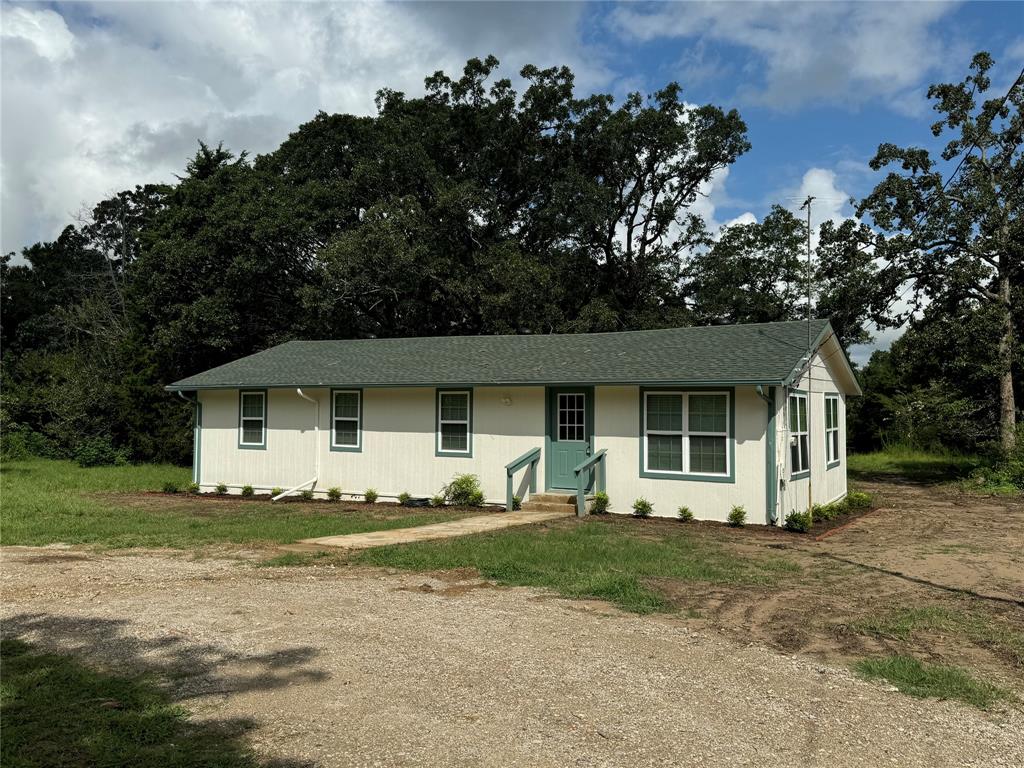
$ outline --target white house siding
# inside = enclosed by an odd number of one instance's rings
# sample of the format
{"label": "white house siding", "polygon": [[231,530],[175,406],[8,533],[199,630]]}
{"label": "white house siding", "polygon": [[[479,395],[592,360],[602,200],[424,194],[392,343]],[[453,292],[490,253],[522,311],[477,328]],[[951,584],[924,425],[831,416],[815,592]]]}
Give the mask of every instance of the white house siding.
{"label": "white house siding", "polygon": [[[544,387],[476,387],[472,399],[472,457],[436,456],[436,390],[432,388],[366,388],[362,394],[362,451],[354,452],[331,451],[330,389],[320,388],[302,390],[320,403],[319,445],[314,449],[314,406],[290,389],[268,389],[266,450],[238,448],[239,395],[237,390],[208,390],[198,393],[202,409],[199,477],[204,491],[224,482],[236,494],[245,483],[259,490],[286,488],[311,480],[316,473],[317,449],[320,463],[316,490],[320,495],[333,486],[356,496],[372,486],[386,499],[405,491],[417,496],[434,496],[456,473],[478,474],[488,502],[505,503],[505,465],[535,447],[544,448],[546,396]],[[633,501],[642,496],[653,504],[655,516],[674,517],[679,506],[688,505],[698,519],[725,521],[734,504],[747,509],[749,523],[767,523],[766,492],[766,441],[767,407],[753,387],[735,387],[735,482],[718,482],[640,477],[640,386],[599,386],[595,388],[595,449],[607,449],[607,487],[613,512],[630,513]],[[806,377],[796,386],[810,390],[810,435],[813,493],[818,504],[841,497],[846,493],[845,397],[840,394],[841,451],[839,468],[826,470],[824,462],[824,392],[840,392],[827,366],[817,359],[810,383]],[[776,463],[781,486],[778,491],[779,524],[789,511],[806,507],[807,480],[789,480],[788,415],[784,388],[776,387]],[[520,470],[515,477],[515,491],[525,498],[526,470]],[[538,466],[538,489],[545,489],[543,454]]]}
{"label": "white house siding", "polygon": [[[472,400],[472,457],[436,456],[436,390],[432,388],[367,388],[362,394],[362,451],[356,452],[330,451],[331,427],[330,389],[303,389],[304,394],[320,402],[319,479],[315,489],[321,494],[331,487],[340,487],[345,494],[360,494],[372,486],[386,499],[407,491],[415,496],[434,496],[455,474],[477,473],[488,501],[504,504],[506,476],[504,466],[536,446],[542,448],[545,425],[545,396],[543,387],[474,388]],[[287,488],[312,479],[317,470],[313,428],[315,405],[300,398],[294,389],[271,389],[268,393],[268,427],[266,451],[238,448],[238,390],[201,391],[202,414],[200,483],[206,490],[223,481],[234,492],[247,483],[258,489]],[[515,477],[517,491],[525,487],[525,470],[520,470]],[[538,488],[543,488],[543,461],[538,466]]]}
{"label": "white house siding", "polygon": [[[809,439],[811,476],[792,481],[790,465],[788,405],[783,388],[778,388],[778,446],[781,454],[779,464],[785,469],[779,476],[786,481],[779,495],[780,519],[795,510],[806,510],[808,502],[808,483],[810,483],[813,504],[825,504],[843,497],[847,492],[846,435],[846,399],[830,366],[829,358],[816,353],[810,371],[804,374],[792,387],[808,392]],[[825,458],[825,394],[837,394],[839,399],[840,448],[838,466],[828,470]]]}
{"label": "white house siding", "polygon": [[633,502],[641,496],[653,504],[654,516],[675,517],[681,505],[687,505],[698,519],[724,521],[735,504],[747,509],[749,523],[766,523],[766,458],[765,437],[767,421],[767,406],[752,387],[735,387],[735,483],[688,480],[645,478],[640,476],[640,386],[602,386],[595,389],[595,449],[607,448],[607,488],[613,513],[630,513]]}

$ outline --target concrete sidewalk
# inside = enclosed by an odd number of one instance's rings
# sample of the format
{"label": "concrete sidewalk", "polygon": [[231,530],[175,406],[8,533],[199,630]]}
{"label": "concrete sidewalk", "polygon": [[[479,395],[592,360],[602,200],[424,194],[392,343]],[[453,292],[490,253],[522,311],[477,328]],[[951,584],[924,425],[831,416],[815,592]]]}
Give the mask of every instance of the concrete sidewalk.
{"label": "concrete sidewalk", "polygon": [[572,516],[572,514],[560,511],[529,511],[521,510],[508,513],[496,513],[466,518],[449,522],[395,529],[301,540],[298,545],[335,547],[347,549],[361,549],[470,535],[517,526],[533,524],[549,520]]}

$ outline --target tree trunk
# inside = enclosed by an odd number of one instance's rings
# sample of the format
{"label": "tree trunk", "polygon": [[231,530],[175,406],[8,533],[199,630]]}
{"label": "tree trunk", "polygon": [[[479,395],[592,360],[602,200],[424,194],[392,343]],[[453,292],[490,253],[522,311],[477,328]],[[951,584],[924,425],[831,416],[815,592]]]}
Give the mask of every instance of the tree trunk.
{"label": "tree trunk", "polygon": [[999,346],[1000,374],[1000,443],[1004,454],[1010,454],[1016,447],[1016,412],[1013,371],[1014,327],[1011,301],[1009,276],[1005,271],[1000,279],[1000,302],[1004,311],[1003,326]]}

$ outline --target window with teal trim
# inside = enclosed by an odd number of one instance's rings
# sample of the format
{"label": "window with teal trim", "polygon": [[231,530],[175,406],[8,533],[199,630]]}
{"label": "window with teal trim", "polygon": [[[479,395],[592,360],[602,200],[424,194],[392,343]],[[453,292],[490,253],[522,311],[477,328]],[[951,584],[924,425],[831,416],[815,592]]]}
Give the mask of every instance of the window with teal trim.
{"label": "window with teal trim", "polygon": [[360,391],[335,391],[333,395],[333,446],[341,448],[358,448],[360,444],[360,436],[359,432],[361,403]]}
{"label": "window with teal trim", "polygon": [[244,446],[261,446],[265,444],[266,419],[266,392],[243,392],[240,394],[241,400],[241,422],[240,427],[241,433],[240,444]]}
{"label": "window with teal trim", "polygon": [[809,465],[808,418],[807,409],[807,396],[803,394],[790,394],[789,399],[789,418],[791,461],[791,472],[795,474],[808,471]]}
{"label": "window with teal trim", "polygon": [[825,395],[825,419],[826,459],[828,464],[833,464],[839,461],[839,452],[840,442],[838,409],[839,399],[837,395]]}
{"label": "window with teal trim", "polygon": [[469,453],[469,402],[470,396],[468,392],[441,392],[438,399],[439,415],[439,452]]}
{"label": "window with teal trim", "polygon": [[712,475],[728,475],[729,408],[728,393],[647,392],[644,397],[644,471],[683,474]]}

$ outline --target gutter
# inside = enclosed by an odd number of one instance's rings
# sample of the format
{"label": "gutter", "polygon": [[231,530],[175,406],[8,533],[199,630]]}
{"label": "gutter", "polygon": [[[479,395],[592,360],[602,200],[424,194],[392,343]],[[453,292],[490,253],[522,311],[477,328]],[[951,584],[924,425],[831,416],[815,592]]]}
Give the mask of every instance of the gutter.
{"label": "gutter", "polygon": [[314,425],[315,455],[315,472],[314,477],[310,480],[299,484],[273,497],[270,501],[276,501],[281,499],[294,493],[305,486],[309,485],[311,489],[315,487],[319,479],[320,467],[320,447],[319,432],[320,410],[319,401],[304,394],[301,388],[296,388],[296,392],[299,397],[312,403],[314,403],[316,416]]}
{"label": "gutter", "polygon": [[766,502],[766,510],[769,522],[773,525],[777,525],[778,517],[777,503],[778,481],[778,470],[776,436],[776,416],[775,387],[769,386],[766,394],[764,386],[759,384],[756,388],[757,395],[766,403],[768,409],[765,440],[766,446],[766,478],[765,482]]}

